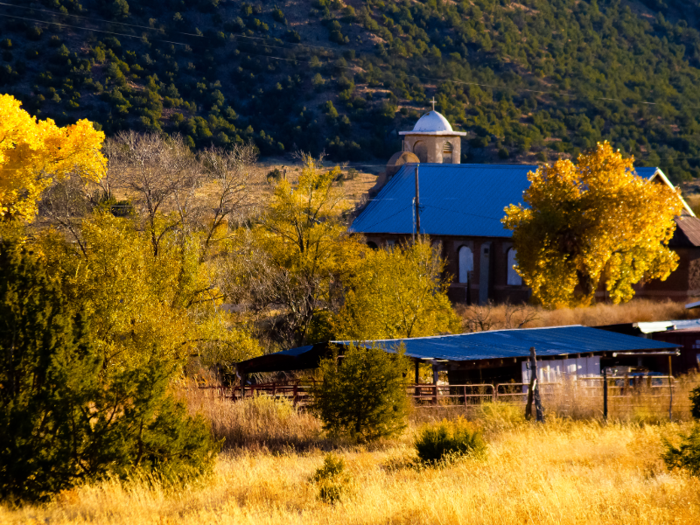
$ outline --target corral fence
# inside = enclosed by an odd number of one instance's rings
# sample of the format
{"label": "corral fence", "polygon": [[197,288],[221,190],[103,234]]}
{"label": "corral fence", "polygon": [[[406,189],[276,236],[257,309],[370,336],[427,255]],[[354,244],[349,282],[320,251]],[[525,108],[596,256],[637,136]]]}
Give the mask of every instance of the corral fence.
{"label": "corral fence", "polygon": [[[689,396],[691,390],[700,385],[697,377],[679,379],[667,376],[616,376],[605,379],[601,377],[588,377],[556,382],[543,382],[538,384],[541,398],[546,412],[570,417],[603,417],[632,419],[643,421],[666,418],[679,419],[689,419],[691,407]],[[484,402],[495,402],[524,407],[527,399],[529,385],[525,383],[502,383],[498,384],[425,384],[406,385],[406,393],[418,409],[478,409]],[[220,386],[198,386],[210,392],[212,396],[227,398],[235,401],[260,395],[265,395],[288,400],[297,406],[307,406],[311,400],[311,384],[291,383],[266,383],[253,385],[224,387]],[[603,382],[607,380],[607,394]]]}

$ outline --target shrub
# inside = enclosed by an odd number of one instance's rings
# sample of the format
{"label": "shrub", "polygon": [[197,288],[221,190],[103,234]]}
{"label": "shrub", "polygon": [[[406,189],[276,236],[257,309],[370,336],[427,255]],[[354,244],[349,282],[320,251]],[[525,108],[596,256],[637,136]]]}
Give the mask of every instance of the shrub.
{"label": "shrub", "polygon": [[318,489],[318,498],[327,503],[334,503],[341,500],[344,495],[348,492],[350,477],[345,469],[345,463],[342,457],[329,453],[324,458],[323,466],[316,470],[312,478]]}
{"label": "shrub", "polygon": [[266,177],[268,183],[272,185],[278,182],[282,179],[282,172],[277,167],[269,172],[268,173]]}
{"label": "shrub", "polygon": [[333,435],[347,435],[352,439],[365,442],[396,435],[405,430],[409,404],[405,389],[404,372],[409,368],[402,351],[393,354],[375,346],[368,348],[351,345],[347,348],[343,357],[336,356],[321,360],[320,367],[323,380],[312,389],[314,404],[325,429]]}
{"label": "shrub", "polygon": [[461,456],[482,457],[486,454],[486,445],[481,431],[475,428],[468,422],[461,418],[454,421],[444,420],[440,423],[427,425],[421,428],[415,441],[415,446],[420,462],[427,464],[436,464],[442,461]]}
{"label": "shrub", "polygon": [[680,434],[681,441],[678,447],[674,446],[664,438],[663,442],[666,450],[662,456],[663,461],[669,469],[681,468],[687,470],[692,476],[700,476],[700,426],[695,425],[689,434]]}
{"label": "shrub", "polygon": [[695,387],[690,393],[689,397],[692,405],[691,410],[691,414],[694,419],[700,420],[700,387]]}

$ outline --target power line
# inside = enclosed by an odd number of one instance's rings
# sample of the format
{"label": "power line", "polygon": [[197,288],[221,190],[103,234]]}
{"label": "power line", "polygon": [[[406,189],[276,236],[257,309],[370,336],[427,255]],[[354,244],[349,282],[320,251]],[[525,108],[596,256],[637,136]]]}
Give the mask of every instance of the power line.
{"label": "power line", "polygon": [[[418,80],[440,82],[446,82],[463,85],[473,85],[494,90],[534,93],[551,96],[557,95],[572,98],[583,98],[589,100],[596,100],[620,102],[627,105],[624,99],[608,97],[583,97],[576,94],[561,90],[549,91],[537,90],[526,88],[514,88],[503,86],[445,78],[427,77],[407,74],[408,79],[412,77]],[[41,9],[25,7],[0,1],[0,6],[43,12],[58,16],[69,16],[98,23],[105,23],[137,28],[164,33],[161,29],[142,25],[111,21]],[[82,30],[131,38],[143,38],[143,36],[129,34],[39,19],[6,14],[0,14],[0,17],[9,18]],[[245,53],[274,60],[298,63],[311,62],[307,60],[282,57],[245,50]],[[187,43],[159,38],[150,38],[153,40],[180,46],[188,46]],[[289,43],[297,46],[323,49],[335,53],[337,49],[321,46],[315,46],[303,44]],[[700,157],[663,157],[658,160],[696,160]],[[265,42],[265,38],[231,34],[235,38],[246,38]],[[178,34],[200,38],[205,38],[203,35],[178,31]],[[335,65],[336,68],[356,71],[358,67],[341,66]],[[655,102],[645,101],[636,101],[635,104],[652,105],[659,105]],[[274,44],[264,43],[265,47],[286,47]],[[700,106],[686,106],[688,108],[700,108]],[[422,83],[423,87],[427,87],[425,83]]]}
{"label": "power line", "polygon": [[[556,90],[540,90],[521,87],[516,88],[447,78],[428,77],[411,74],[406,74],[409,79],[413,77],[420,81],[446,82],[461,85],[472,85],[500,91],[508,91],[532,93],[548,96],[561,96],[578,99],[620,102],[627,105],[624,99],[609,97],[584,97],[568,91]],[[113,22],[108,20],[65,13],[44,9],[21,6],[5,2],[0,2],[1,6],[37,11],[57,16],[66,16],[94,22],[120,25],[126,27],[138,28],[163,33],[162,29],[136,24],[131,24],[123,22]],[[97,29],[57,22],[53,22],[14,15],[6,15],[0,14],[1,17],[12,18],[79,29],[132,38],[143,38],[140,36]],[[235,34],[231,33],[234,38],[242,38],[265,42],[263,46],[286,49],[288,47],[268,43],[266,38]],[[279,61],[298,62],[305,62],[302,60],[245,51],[246,53]],[[324,46],[317,46],[299,43],[288,43],[293,46],[321,49],[337,54],[337,49]],[[190,44],[160,38],[155,40],[176,45],[186,46]],[[180,31],[176,31],[177,34],[199,38],[205,38],[204,35]],[[647,105],[658,105],[658,102],[644,101],[636,101],[632,103]],[[358,67],[340,66],[335,65],[336,68],[355,71]],[[700,106],[689,106],[685,108],[700,109]],[[425,82],[422,82],[423,87],[427,87]]]}

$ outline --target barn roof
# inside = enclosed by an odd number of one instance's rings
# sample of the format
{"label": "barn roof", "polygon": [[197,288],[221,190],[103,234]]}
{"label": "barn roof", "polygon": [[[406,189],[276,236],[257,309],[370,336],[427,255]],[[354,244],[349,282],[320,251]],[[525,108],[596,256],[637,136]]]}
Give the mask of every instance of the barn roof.
{"label": "barn roof", "polygon": [[[531,347],[535,346],[538,356],[557,356],[582,353],[597,353],[601,352],[670,349],[677,346],[648,339],[630,336],[578,325],[570,326],[501,330],[431,337],[383,340],[364,342],[358,344],[366,347],[377,344],[388,350],[404,344],[406,356],[422,359],[433,359],[455,361],[469,361],[476,360],[525,357],[529,356]],[[350,341],[340,341],[336,344],[349,345]]]}
{"label": "barn roof", "polygon": [[[376,344],[389,351],[394,351],[402,343],[405,348],[405,355],[414,359],[460,361],[472,361],[509,358],[525,358],[529,356],[530,348],[535,346],[538,356],[560,356],[574,354],[625,351],[674,350],[678,345],[576,325],[569,326],[523,329],[512,329],[441,336],[354,342],[358,345],[368,347]],[[332,341],[283,351],[239,363],[239,370],[245,373],[267,371],[289,370],[316,367],[321,356],[328,351],[330,345],[349,346],[353,341]]]}
{"label": "barn roof", "polygon": [[[526,174],[537,169],[536,165],[441,164],[440,164],[419,164],[421,218],[421,233],[440,235],[497,237],[512,237],[512,232],[504,228],[501,222],[506,205],[523,203],[523,193],[530,185]],[[413,202],[415,195],[415,164],[405,164],[368,204],[351,225],[350,231],[360,233],[376,233],[413,234]],[[636,168],[637,174],[650,180],[658,179],[673,187],[659,168]],[[693,214],[684,202],[688,214]]]}

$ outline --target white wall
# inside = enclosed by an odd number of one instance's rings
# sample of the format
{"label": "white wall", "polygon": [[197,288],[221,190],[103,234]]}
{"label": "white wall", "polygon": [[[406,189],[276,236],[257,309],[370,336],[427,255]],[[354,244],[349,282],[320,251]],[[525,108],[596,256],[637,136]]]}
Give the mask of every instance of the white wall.
{"label": "white wall", "polygon": [[[575,358],[553,360],[538,360],[538,379],[540,383],[555,382],[559,382],[566,379],[574,379],[578,377],[600,376],[601,372],[600,367],[600,356]],[[523,383],[529,383],[530,379],[530,371],[527,367],[528,361],[522,361],[521,366]]]}

